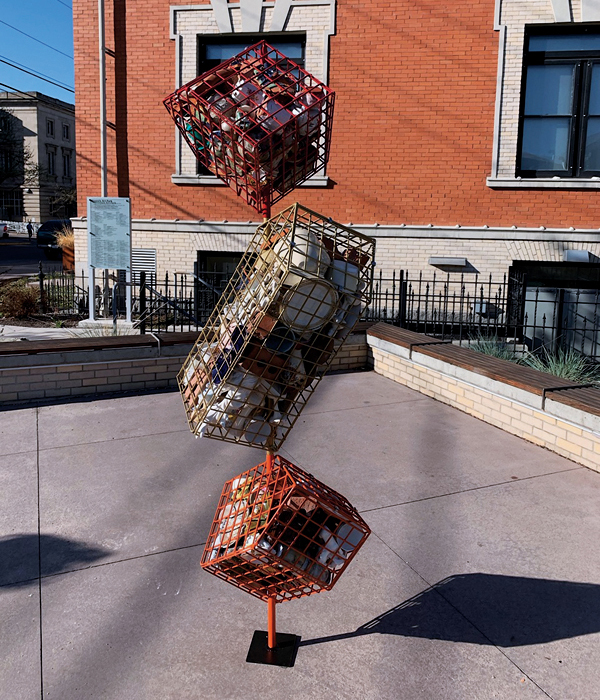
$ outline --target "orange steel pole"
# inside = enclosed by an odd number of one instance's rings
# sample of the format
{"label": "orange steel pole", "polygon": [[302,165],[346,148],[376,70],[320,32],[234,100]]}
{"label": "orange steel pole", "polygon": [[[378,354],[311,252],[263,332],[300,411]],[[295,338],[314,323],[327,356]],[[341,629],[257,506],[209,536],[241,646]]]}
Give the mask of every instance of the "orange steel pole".
{"label": "orange steel pole", "polygon": [[[272,449],[273,434],[272,433],[267,443],[266,468],[266,473],[268,477],[272,472],[274,461],[274,453]],[[269,220],[271,216],[271,210],[270,201],[268,201],[265,206],[263,214],[264,214],[263,222],[266,224]],[[273,629],[275,626],[275,610],[273,606]],[[271,614],[269,611],[269,626],[271,622]],[[271,637],[269,635],[269,647],[272,648],[270,642]],[[269,606],[271,600],[269,598]],[[273,640],[275,634],[273,632]]]}
{"label": "orange steel pole", "polygon": [[266,459],[266,471],[267,475],[270,475],[272,471],[274,463],[274,452],[270,449],[267,450]]}
{"label": "orange steel pole", "polygon": [[268,598],[268,649],[276,649],[276,598],[273,596]]}

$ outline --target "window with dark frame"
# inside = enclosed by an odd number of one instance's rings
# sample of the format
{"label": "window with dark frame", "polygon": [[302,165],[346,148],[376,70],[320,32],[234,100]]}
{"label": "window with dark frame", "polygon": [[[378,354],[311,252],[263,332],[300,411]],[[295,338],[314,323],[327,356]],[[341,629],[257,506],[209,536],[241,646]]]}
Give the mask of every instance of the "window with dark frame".
{"label": "window with dark frame", "polygon": [[46,126],[47,124],[47,136],[54,138],[54,120],[50,119],[47,119]]}
{"label": "window with dark frame", "polygon": [[[243,34],[239,33],[230,35],[199,35],[197,47],[197,73],[200,75],[241,52],[259,41],[264,40],[276,49],[285,55],[304,69],[306,36],[304,33]],[[197,175],[215,177],[209,170],[197,162]]]}
{"label": "window with dark frame", "polygon": [[49,176],[56,176],[56,152],[53,147],[47,150],[47,167]]}
{"label": "window with dark frame", "polygon": [[600,175],[600,26],[554,27],[536,25],[526,28],[516,176],[542,178],[546,177],[587,178]]}
{"label": "window with dark frame", "polygon": [[69,140],[70,138],[70,129],[69,124],[63,123],[62,126],[62,132],[63,140]]}
{"label": "window with dark frame", "polygon": [[63,177],[67,178],[71,178],[71,150],[64,150],[62,155],[63,159]]}

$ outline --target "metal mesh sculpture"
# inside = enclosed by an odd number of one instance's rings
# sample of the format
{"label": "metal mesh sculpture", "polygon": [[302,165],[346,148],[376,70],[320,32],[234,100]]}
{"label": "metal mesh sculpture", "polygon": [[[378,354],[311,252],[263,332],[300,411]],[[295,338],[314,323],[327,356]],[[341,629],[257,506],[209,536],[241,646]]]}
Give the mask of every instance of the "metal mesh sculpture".
{"label": "metal mesh sculpture", "polygon": [[263,463],[227,482],[224,486],[200,565],[207,571],[265,601],[272,600],[279,602],[331,589],[369,535],[370,529],[351,504],[342,496],[287,460],[278,455],[271,466]]}
{"label": "metal mesh sculpture", "polygon": [[334,103],[334,94],[329,88],[265,42],[261,41],[183,86],[164,100],[165,105],[199,162],[224,181],[253,208],[266,216],[270,216],[270,206],[325,166],[329,156]]}
{"label": "metal mesh sculpture", "polygon": [[191,430],[194,434],[267,449],[267,461],[225,484],[202,559],[202,567],[268,603],[268,633],[255,632],[247,661],[293,666],[299,637],[276,634],[275,603],[331,588],[371,532],[348,500],[275,453],[284,441],[314,389],[370,302],[374,259],[374,240],[295,203],[271,219],[271,206],[326,165],[329,155],[335,93],[263,40],[177,90],[163,102],[200,163],[225,182],[251,206],[267,218],[257,230],[233,276],[177,377]]}
{"label": "metal mesh sculpture", "polygon": [[260,226],[178,376],[190,428],[194,434],[276,451],[282,443],[346,337],[350,334],[370,301],[374,250],[373,240],[295,203]]}

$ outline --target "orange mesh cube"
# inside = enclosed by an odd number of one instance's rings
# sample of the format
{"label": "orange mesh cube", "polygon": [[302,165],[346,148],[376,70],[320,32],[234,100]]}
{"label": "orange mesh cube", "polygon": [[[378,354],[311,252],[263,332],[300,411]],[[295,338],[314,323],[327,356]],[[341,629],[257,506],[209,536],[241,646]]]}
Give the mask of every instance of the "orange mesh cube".
{"label": "orange mesh cube", "polygon": [[287,436],[304,406],[340,348],[368,306],[371,295],[374,249],[372,239],[295,203],[260,226],[180,372],[178,379],[191,431],[196,435],[277,451]]}
{"label": "orange mesh cube", "polygon": [[332,588],[370,534],[370,529],[355,509],[344,497],[309,474],[280,456],[275,456],[273,466],[270,470],[265,462],[225,483],[200,564],[205,570],[263,600],[274,598],[277,602],[301,597]]}
{"label": "orange mesh cube", "polygon": [[270,206],[325,166],[329,157],[334,101],[334,93],[325,85],[265,42],[261,41],[183,86],[164,100],[164,104],[199,162],[224,181],[251,206],[264,215],[270,215]]}

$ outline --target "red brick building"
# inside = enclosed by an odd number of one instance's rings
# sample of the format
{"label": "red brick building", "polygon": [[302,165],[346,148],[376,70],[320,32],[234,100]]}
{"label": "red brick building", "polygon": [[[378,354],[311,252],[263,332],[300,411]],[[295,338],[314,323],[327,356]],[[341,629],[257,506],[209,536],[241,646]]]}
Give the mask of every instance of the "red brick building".
{"label": "red brick building", "polygon": [[[293,199],[377,238],[379,266],[386,270],[402,268],[427,269],[432,256],[464,257],[479,272],[505,272],[514,259],[563,260],[564,250],[579,249],[600,256],[600,63],[600,10],[595,0],[478,0],[449,2],[390,0],[203,0],[189,4],[157,0],[106,0],[109,196],[132,197],[133,247],[156,252],[157,271],[191,270],[199,252],[240,251],[259,216],[213,177],[199,174],[191,152],[181,141],[162,103],[165,96],[223,56],[262,37],[286,47],[304,63],[305,68],[337,91],[331,157],[326,170],[281,203],[281,209]],[[100,130],[98,114],[98,24],[96,0],[74,0],[78,182],[80,212],[85,210],[86,197],[100,194]],[[76,223],[80,236],[85,229],[85,221]]]}

